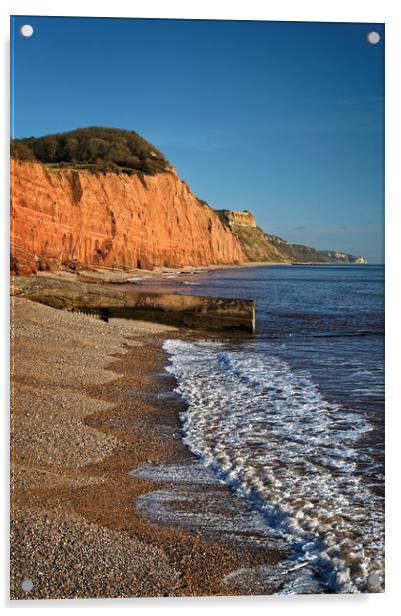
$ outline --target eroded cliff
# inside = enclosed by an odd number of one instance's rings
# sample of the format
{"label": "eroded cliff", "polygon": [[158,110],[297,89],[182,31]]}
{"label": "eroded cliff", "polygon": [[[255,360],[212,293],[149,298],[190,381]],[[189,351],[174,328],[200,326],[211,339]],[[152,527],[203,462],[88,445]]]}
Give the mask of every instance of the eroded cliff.
{"label": "eroded cliff", "polygon": [[241,264],[244,259],[239,240],[210,207],[197,199],[186,184],[177,176],[172,168],[167,172],[150,175],[106,173],[91,173],[87,171],[48,169],[40,163],[11,160],[11,268],[14,273],[23,274],[33,273],[39,270],[55,270],[62,266],[78,268],[95,266],[150,269],[154,266],[180,267],[184,265]]}
{"label": "eroded cliff", "polygon": [[217,213],[222,221],[239,239],[246,261],[251,262],[266,262],[281,263],[291,261],[288,257],[281,249],[279,242],[275,242],[257,225],[254,217],[247,211],[218,210]]}
{"label": "eroded cliff", "polygon": [[367,260],[363,257],[336,251],[321,251],[305,245],[291,244],[278,236],[266,234],[257,224],[254,217],[247,211],[218,210],[217,213],[222,221],[239,239],[246,261],[251,262],[294,263],[321,263],[366,264]]}

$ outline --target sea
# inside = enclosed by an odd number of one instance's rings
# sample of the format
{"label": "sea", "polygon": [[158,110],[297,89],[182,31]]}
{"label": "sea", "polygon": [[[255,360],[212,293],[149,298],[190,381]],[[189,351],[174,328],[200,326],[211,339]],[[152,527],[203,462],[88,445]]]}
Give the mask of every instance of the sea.
{"label": "sea", "polygon": [[181,413],[182,439],[200,463],[261,514],[270,534],[289,545],[289,571],[294,572],[282,593],[314,592],[345,593],[380,592],[384,590],[384,267],[379,265],[272,265],[199,272],[165,279],[162,285],[177,293],[254,299],[256,303],[256,335],[231,339],[194,341],[171,339],[163,344],[169,358],[168,371],[176,378],[176,392],[186,401],[186,410]]}

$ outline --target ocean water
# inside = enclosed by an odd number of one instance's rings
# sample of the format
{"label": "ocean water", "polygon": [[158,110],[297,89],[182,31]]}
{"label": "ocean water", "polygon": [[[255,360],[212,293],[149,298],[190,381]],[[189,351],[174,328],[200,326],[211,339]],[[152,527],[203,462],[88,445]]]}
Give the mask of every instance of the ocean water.
{"label": "ocean water", "polygon": [[165,348],[169,355],[169,370],[177,381],[177,393],[187,402],[187,410],[181,414],[182,436],[186,444],[204,466],[261,513],[270,534],[285,540],[291,550],[288,571],[299,572],[281,592],[286,593],[304,592],[306,578],[314,592],[381,592],[384,588],[384,268],[380,266],[272,266],[216,271],[169,281],[175,292],[200,294],[256,299],[257,336],[238,340],[189,342],[177,340],[166,340]]}

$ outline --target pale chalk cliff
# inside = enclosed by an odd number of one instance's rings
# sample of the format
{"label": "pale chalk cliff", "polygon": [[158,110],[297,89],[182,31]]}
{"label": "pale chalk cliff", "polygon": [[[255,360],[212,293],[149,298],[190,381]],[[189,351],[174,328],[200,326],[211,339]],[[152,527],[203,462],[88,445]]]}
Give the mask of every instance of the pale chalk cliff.
{"label": "pale chalk cliff", "polygon": [[178,177],[173,169],[152,175],[101,173],[47,168],[40,163],[11,160],[11,271],[16,274],[28,274],[43,270],[55,270],[65,265],[76,269],[94,266],[151,269],[155,266],[179,267],[185,265],[240,264],[245,260],[239,239],[209,206],[195,197],[185,182]]}

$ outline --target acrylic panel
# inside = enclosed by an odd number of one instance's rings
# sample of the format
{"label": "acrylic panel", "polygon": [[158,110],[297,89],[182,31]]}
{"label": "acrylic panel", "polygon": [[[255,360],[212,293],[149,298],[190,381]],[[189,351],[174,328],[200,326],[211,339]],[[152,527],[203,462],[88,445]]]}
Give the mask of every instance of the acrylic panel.
{"label": "acrylic panel", "polygon": [[20,16],[11,18],[11,391],[11,598],[44,599],[365,593],[384,592],[384,24],[47,17]]}

